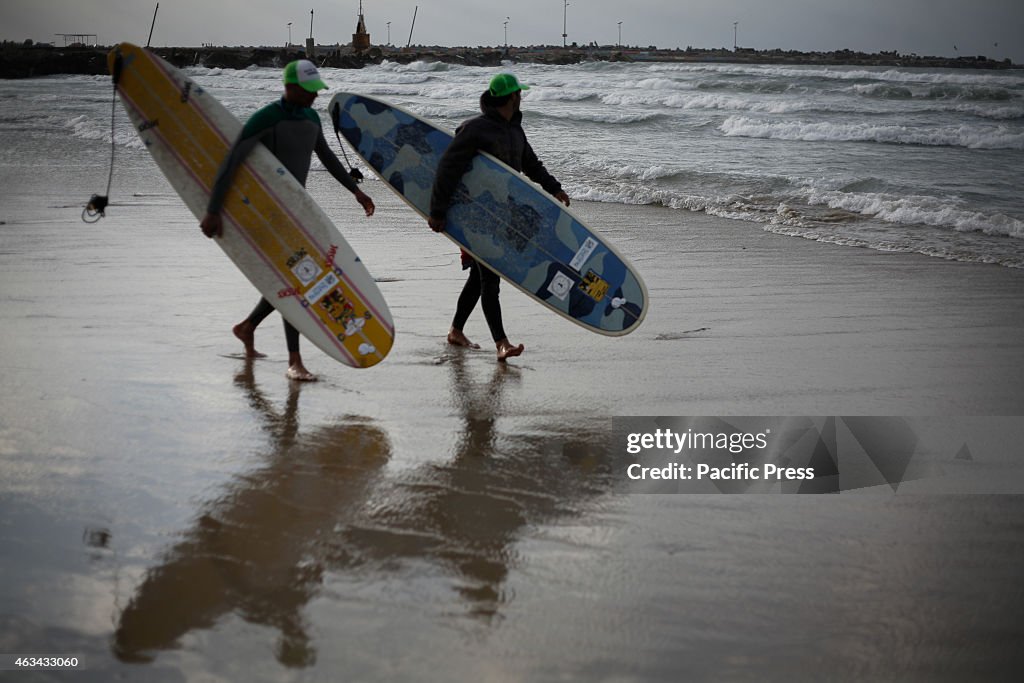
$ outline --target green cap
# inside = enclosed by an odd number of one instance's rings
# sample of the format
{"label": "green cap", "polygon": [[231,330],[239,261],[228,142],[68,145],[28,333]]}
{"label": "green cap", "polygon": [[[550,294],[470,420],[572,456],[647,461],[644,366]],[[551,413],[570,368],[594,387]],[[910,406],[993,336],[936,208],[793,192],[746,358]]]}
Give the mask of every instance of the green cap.
{"label": "green cap", "polygon": [[309,60],[302,59],[290,63],[285,67],[284,72],[283,80],[285,84],[296,84],[300,86],[305,90],[309,92],[316,92],[328,87],[320,78],[320,74],[315,65]]}
{"label": "green cap", "polygon": [[520,83],[514,75],[505,73],[496,75],[492,78],[489,84],[489,94],[493,97],[500,98],[521,90],[528,90],[529,86]]}

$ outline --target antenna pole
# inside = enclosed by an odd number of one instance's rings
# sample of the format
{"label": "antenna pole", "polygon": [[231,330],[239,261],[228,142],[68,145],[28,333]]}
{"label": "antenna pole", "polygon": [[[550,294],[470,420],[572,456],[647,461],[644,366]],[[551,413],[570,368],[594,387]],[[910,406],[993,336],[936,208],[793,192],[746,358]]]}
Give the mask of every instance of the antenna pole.
{"label": "antenna pole", "polygon": [[146,45],[148,49],[150,46],[151,40],[159,7],[159,3],[157,3],[154,13],[149,34]]}
{"label": "antenna pole", "polygon": [[412,22],[412,25],[410,29],[409,40],[408,38],[407,48],[411,46],[411,42],[417,14],[418,10],[418,4],[414,10],[414,14]]}

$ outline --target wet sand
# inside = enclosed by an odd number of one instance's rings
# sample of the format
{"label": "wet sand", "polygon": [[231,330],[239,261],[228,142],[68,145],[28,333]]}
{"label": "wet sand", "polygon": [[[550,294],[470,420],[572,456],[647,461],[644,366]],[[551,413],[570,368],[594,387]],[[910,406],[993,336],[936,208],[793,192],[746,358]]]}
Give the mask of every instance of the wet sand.
{"label": "wet sand", "polygon": [[[1020,669],[1024,503],[1019,496],[628,496],[612,493],[610,417],[631,415],[1024,415],[1024,271],[828,245],[770,234],[753,225],[658,208],[576,203],[577,209],[639,265],[650,290],[653,308],[638,332],[623,338],[600,338],[548,313],[505,285],[505,326],[526,354],[503,367],[487,352],[450,348],[443,341],[463,278],[454,244],[435,234],[378,183],[366,183],[379,213],[366,220],[351,197],[314,172],[309,187],[378,278],[399,331],[391,357],[370,371],[343,368],[304,343],[306,364],[322,381],[302,386],[285,380],[286,352],[277,315],[260,327],[256,346],[270,357],[248,364],[229,330],[256,303],[257,295],[141,157],[124,166],[108,217],[92,228],[79,224],[73,202],[94,192],[93,178],[70,176],[51,192],[40,191],[50,170],[25,168],[5,185],[0,229],[0,536],[0,653],[78,654],[87,665],[75,680],[551,680],[555,679],[878,680],[999,680]],[[486,326],[478,310],[465,331],[488,348]]]}

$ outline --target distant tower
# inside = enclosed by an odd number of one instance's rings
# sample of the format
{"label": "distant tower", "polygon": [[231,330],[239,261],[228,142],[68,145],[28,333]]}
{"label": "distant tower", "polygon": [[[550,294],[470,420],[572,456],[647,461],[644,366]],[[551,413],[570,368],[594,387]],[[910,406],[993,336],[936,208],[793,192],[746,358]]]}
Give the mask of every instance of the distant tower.
{"label": "distant tower", "polygon": [[368,50],[370,47],[370,35],[367,33],[365,25],[362,4],[362,0],[360,1],[358,20],[356,30],[352,37],[352,45],[354,50],[359,51]]}

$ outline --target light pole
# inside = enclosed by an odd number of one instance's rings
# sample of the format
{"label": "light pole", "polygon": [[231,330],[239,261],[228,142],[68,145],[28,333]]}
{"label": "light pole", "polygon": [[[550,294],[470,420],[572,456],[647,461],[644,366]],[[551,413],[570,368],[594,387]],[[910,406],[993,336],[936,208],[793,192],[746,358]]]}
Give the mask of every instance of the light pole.
{"label": "light pole", "polygon": [[389,20],[387,23],[386,21],[387,29],[387,43],[390,47],[391,44],[390,35],[390,27],[391,23]]}
{"label": "light pole", "polygon": [[288,32],[288,42],[286,46],[286,47],[290,47],[292,41],[291,36],[291,30],[292,22],[288,22],[287,24]]}
{"label": "light pole", "polygon": [[506,17],[506,19],[504,23],[505,46],[506,52],[508,48],[508,46],[507,27],[510,20],[510,17]]}
{"label": "light pole", "polygon": [[563,48],[567,46],[567,31],[566,27],[567,15],[567,8],[570,3],[566,0],[564,1],[563,16],[563,35],[562,33],[563,41]]}
{"label": "light pole", "polygon": [[738,21],[734,21],[736,22],[733,22],[734,26],[734,53],[737,49],[738,44],[737,37],[737,33]]}
{"label": "light pole", "polygon": [[622,43],[621,32],[622,21],[618,21],[618,46],[621,50]]}

